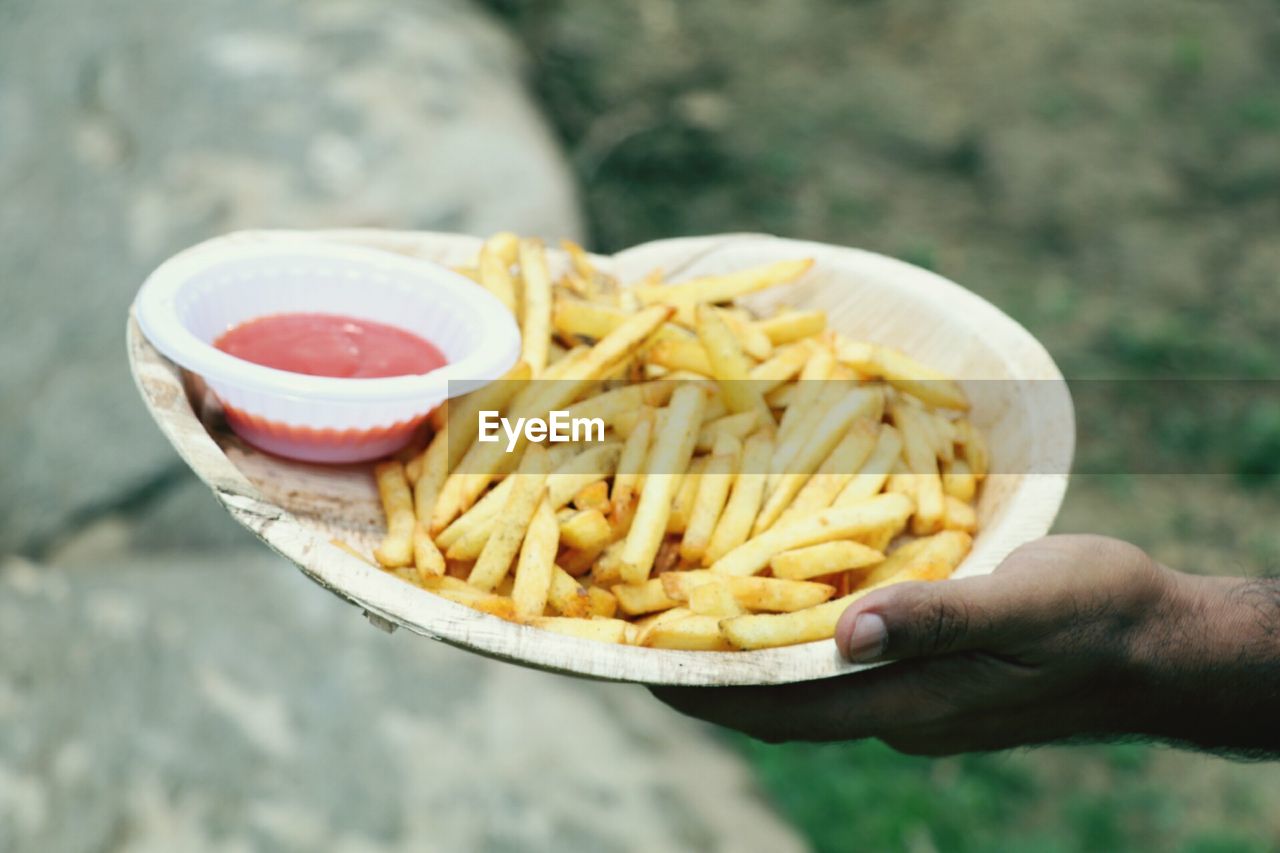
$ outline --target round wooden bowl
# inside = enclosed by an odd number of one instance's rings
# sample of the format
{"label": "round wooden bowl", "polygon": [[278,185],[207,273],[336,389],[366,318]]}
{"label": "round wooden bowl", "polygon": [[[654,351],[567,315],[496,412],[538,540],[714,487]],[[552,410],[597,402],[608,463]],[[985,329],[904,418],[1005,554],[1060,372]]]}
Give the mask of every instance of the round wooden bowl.
{"label": "round wooden bowl", "polygon": [[[861,668],[841,660],[832,641],[747,652],[685,652],[596,643],[514,624],[445,600],[387,574],[331,544],[336,537],[371,551],[384,527],[369,465],[321,466],[283,460],[257,451],[231,434],[218,406],[199,381],[164,358],[145,339],[131,316],[127,330],[131,371],[149,411],[183,459],[212,490],[233,517],[318,583],[365,610],[373,619],[499,659],[566,674],[650,684],[713,685],[775,684],[831,677]],[[973,404],[972,419],[989,440],[993,473],[983,484],[978,505],[980,532],[957,577],[991,572],[1016,546],[1047,533],[1064,497],[1074,446],[1074,414],[1066,384],[1049,354],[1024,328],[980,297],[931,272],[870,252],[759,235],[729,235],[657,241],[597,260],[623,282],[634,282],[656,267],[674,279],[729,271],[785,258],[814,257],[815,267],[796,284],[763,292],[749,302],[765,310],[776,304],[826,310],[832,328],[853,337],[891,344],[962,381]],[[481,241],[472,237],[434,233],[345,230],[318,232],[239,232],[187,250],[191,252],[225,241],[342,241],[455,265],[473,263]],[[565,259],[552,251],[554,264]]]}

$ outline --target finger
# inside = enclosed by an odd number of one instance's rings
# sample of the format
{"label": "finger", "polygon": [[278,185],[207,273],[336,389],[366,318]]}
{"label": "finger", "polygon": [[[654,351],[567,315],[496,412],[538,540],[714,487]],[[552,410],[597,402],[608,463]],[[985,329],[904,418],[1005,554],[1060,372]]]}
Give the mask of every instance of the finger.
{"label": "finger", "polygon": [[1052,602],[1060,601],[1065,592],[1057,580],[1005,574],[1001,577],[987,576],[929,583],[921,582],[897,584],[872,593],[852,604],[838,620],[835,637],[840,652],[854,662],[893,660],[987,648],[1037,634],[1055,611]]}
{"label": "finger", "polygon": [[1167,592],[1166,571],[1135,546],[1104,537],[1064,535],[1044,538],[1015,549],[993,575],[931,583],[897,584],[866,595],[843,614],[835,632],[840,653],[859,663],[970,650],[1005,652],[1020,644],[1044,638],[1064,629],[1124,623],[1136,613],[1146,612]]}

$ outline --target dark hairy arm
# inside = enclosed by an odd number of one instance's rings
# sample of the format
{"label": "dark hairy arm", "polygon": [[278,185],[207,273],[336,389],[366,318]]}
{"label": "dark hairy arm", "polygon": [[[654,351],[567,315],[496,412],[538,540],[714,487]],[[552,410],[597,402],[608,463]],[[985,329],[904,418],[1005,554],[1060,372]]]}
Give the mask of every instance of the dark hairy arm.
{"label": "dark hairy arm", "polygon": [[680,711],[771,741],[878,738],[903,751],[920,754],[946,754],[1066,741],[1147,738],[1246,757],[1280,756],[1280,580],[1198,577],[1166,569],[1133,545],[1098,536],[1052,536],[1019,548],[993,575],[927,584],[903,584],[877,591],[851,605],[838,626],[836,641],[842,653],[854,660],[888,664],[839,678],[777,687],[741,688],[655,688],[654,693]]}

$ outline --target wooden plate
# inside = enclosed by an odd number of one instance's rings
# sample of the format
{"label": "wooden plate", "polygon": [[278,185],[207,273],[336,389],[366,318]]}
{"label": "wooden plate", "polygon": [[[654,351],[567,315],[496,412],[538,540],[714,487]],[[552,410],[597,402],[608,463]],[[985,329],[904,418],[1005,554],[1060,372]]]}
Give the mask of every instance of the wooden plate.
{"label": "wooden plate", "polygon": [[[387,623],[485,655],[552,671],[609,680],[684,685],[775,684],[830,677],[858,669],[839,658],[831,641],[751,652],[683,652],[593,643],[513,624],[442,599],[380,571],[330,544],[338,536],[370,550],[381,535],[382,521],[369,466],[329,467],[290,462],[255,451],[228,431],[217,405],[197,378],[184,373],[152,348],[130,316],[127,343],[132,373],[149,411],[184,460],[213,491],[233,517],[318,583]],[[1074,445],[1074,417],[1069,392],[1049,354],[1024,328],[978,296],[932,273],[886,257],[853,249],[754,235],[729,235],[657,241],[598,260],[627,283],[657,267],[673,278],[724,272],[784,258],[815,257],[815,268],[796,284],[756,295],[752,306],[766,309],[776,304],[827,310],[831,327],[851,336],[891,344],[962,380],[974,406],[972,418],[989,440],[993,473],[983,485],[978,506],[980,533],[958,576],[988,573],[1016,546],[1047,533],[1064,497]],[[450,264],[472,264],[481,241],[471,237],[431,233],[346,230],[321,232],[240,232],[214,241],[332,240],[355,243]]]}

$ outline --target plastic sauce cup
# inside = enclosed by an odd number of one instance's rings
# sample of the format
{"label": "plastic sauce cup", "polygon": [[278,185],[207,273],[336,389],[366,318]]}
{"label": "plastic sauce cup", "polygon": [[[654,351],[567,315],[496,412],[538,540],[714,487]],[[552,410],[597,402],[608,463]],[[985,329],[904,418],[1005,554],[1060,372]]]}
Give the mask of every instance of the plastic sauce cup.
{"label": "plastic sauce cup", "polygon": [[[371,249],[321,243],[207,246],[175,256],[150,275],[135,298],[135,315],[145,336],[167,358],[201,377],[222,404],[229,426],[248,443],[279,456],[314,462],[347,463],[383,457],[403,447],[428,414],[447,398],[470,391],[502,376],[518,358],[521,336],[508,310],[483,287],[440,265]],[[260,316],[295,312],[337,314],[394,325],[425,338],[441,350],[449,364],[426,374],[369,379],[333,378],[300,374],[253,364],[215,348],[212,342],[231,327]]]}

